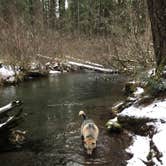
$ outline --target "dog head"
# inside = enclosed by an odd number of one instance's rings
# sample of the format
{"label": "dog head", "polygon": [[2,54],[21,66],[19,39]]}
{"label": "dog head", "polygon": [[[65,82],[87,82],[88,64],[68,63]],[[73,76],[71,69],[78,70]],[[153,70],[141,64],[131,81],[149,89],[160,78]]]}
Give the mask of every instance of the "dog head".
{"label": "dog head", "polygon": [[87,151],[87,154],[90,155],[91,155],[93,151],[96,147],[96,140],[92,137],[88,137],[84,139],[84,146]]}

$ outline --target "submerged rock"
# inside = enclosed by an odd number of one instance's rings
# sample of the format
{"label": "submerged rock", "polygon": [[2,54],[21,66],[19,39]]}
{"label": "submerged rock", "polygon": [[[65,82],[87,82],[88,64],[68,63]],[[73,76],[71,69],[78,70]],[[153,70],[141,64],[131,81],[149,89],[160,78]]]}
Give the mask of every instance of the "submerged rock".
{"label": "submerged rock", "polygon": [[0,68],[0,74],[1,82],[4,83],[14,83],[16,80],[15,76],[16,74],[14,70],[13,70],[11,66],[6,66],[2,64]]}
{"label": "submerged rock", "polygon": [[16,130],[12,130],[11,133],[9,140],[14,144],[22,144],[23,143],[25,139],[26,131]]}

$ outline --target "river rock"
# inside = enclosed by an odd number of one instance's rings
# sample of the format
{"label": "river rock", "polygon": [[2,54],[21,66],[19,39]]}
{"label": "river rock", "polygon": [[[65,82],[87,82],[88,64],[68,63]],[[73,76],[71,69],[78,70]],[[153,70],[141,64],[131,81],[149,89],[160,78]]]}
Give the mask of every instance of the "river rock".
{"label": "river rock", "polygon": [[13,130],[12,129],[11,134],[9,138],[10,141],[14,144],[22,144],[24,142],[25,138],[26,131],[17,130]]}
{"label": "river rock", "polygon": [[115,119],[110,119],[106,124],[107,129],[110,131],[120,131],[122,128],[121,124],[118,122],[117,118],[113,118]]}

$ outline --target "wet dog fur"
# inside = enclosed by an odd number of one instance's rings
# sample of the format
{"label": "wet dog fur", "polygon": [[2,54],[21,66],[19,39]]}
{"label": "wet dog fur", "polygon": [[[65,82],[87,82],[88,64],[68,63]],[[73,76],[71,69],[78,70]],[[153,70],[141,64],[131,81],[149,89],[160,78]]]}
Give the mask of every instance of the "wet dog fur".
{"label": "wet dog fur", "polygon": [[98,139],[99,131],[98,127],[96,125],[93,120],[89,119],[88,120],[84,111],[80,111],[79,114],[79,116],[82,116],[83,120],[81,127],[81,135],[83,139],[83,143],[84,147],[85,148],[88,155],[91,155],[93,151],[96,147],[97,139]]}

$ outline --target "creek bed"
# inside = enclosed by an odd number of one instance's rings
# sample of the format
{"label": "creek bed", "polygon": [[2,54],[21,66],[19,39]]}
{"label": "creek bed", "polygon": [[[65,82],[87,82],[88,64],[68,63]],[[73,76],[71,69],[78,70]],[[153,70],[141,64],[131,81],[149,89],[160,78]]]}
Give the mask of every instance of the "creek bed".
{"label": "creek bed", "polygon": [[[4,147],[0,149],[0,165],[7,166],[42,166],[65,165],[70,166],[91,165],[89,166],[98,165],[121,166],[126,164],[126,162],[129,157],[125,150],[130,144],[130,137],[125,132],[111,134],[106,131],[105,124],[110,117],[110,109],[113,104],[124,99],[123,89],[125,82],[125,77],[118,75],[107,75],[92,73],[80,73],[70,74],[68,73],[52,77],[29,81],[22,83],[18,86],[11,86],[0,89],[1,96],[0,101],[0,105],[4,105],[14,99],[18,98],[24,101],[24,113],[26,116],[25,121],[18,126],[19,129],[27,130],[27,137],[25,143],[19,146],[12,145],[10,149],[7,144],[3,144]],[[84,110],[88,116],[94,120],[100,129],[100,134],[97,148],[94,154],[90,157],[85,154],[80,137],[80,130],[81,120],[77,113],[81,110]]]}

